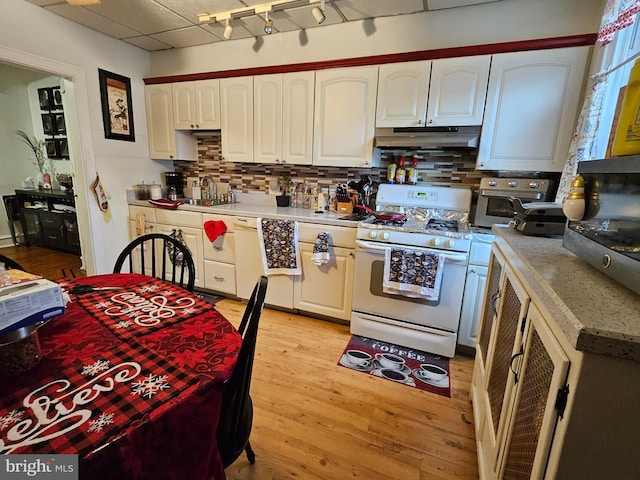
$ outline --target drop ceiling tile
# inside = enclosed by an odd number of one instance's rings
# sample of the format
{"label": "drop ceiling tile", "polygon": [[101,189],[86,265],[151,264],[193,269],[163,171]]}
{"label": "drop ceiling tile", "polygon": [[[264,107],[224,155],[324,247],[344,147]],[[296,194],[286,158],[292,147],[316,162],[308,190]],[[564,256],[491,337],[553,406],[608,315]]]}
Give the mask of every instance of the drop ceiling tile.
{"label": "drop ceiling tile", "polygon": [[123,41],[130,44],[148,51],[153,51],[164,50],[172,48],[171,46],[159,41],[149,37],[145,36],[139,36],[135,37],[123,39]]}
{"label": "drop ceiling tile", "polygon": [[[235,20],[231,22],[233,28],[232,40],[253,37],[254,35],[244,27],[244,23],[239,20]],[[225,23],[215,22],[217,23],[203,25],[202,28],[208,31],[220,39],[224,39],[223,34],[225,26]]]}
{"label": "drop ceiling tile", "polygon": [[175,29],[183,28],[193,25],[189,21],[152,0],[108,0],[96,5],[84,7],[96,13],[137,31],[147,34],[157,33]]}
{"label": "drop ceiling tile", "polygon": [[428,10],[434,10],[451,8],[467,6],[486,3],[490,3],[499,0],[427,0]]}
{"label": "drop ceiling tile", "polygon": [[176,48],[206,44],[220,41],[220,39],[211,33],[202,28],[194,26],[182,29],[159,33],[150,35],[150,37],[164,43]]}
{"label": "drop ceiling tile", "polygon": [[389,16],[413,13],[424,11],[423,0],[396,0],[392,1],[384,0],[341,0],[335,4],[342,12],[349,21],[375,17]]}
{"label": "drop ceiling tile", "polygon": [[[319,26],[311,12],[312,8],[306,7],[301,7],[275,13],[274,14],[274,25],[276,24],[275,19],[281,15],[285,17],[287,20],[301,28],[307,29]],[[325,13],[326,19],[321,26],[336,24],[342,22],[342,18],[336,10],[328,2],[325,6]]]}
{"label": "drop ceiling tile", "polygon": [[244,7],[245,5],[238,0],[191,0],[187,1],[183,0],[155,0],[155,2],[178,14],[190,21],[197,24],[197,13],[209,13],[213,15],[218,12],[222,12]]}
{"label": "drop ceiling tile", "polygon": [[46,8],[46,9],[70,20],[115,38],[122,39],[122,38],[138,36],[141,32],[129,28],[121,24],[104,17],[84,8],[72,6],[67,4],[54,5]]}

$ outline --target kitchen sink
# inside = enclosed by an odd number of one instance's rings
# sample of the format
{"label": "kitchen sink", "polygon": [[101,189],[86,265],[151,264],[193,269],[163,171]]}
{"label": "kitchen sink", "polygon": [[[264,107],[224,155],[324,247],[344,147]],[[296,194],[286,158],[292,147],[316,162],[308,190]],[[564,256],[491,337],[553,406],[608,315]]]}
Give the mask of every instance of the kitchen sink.
{"label": "kitchen sink", "polygon": [[207,206],[213,206],[221,204],[215,200],[209,199],[194,199],[188,198],[183,200],[182,200],[184,204],[188,205]]}

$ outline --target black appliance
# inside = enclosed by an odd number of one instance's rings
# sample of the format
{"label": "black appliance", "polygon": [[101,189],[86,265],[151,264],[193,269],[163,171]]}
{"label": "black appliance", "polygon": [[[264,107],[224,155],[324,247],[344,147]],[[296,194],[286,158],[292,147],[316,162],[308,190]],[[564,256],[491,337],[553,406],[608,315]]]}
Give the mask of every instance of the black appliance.
{"label": "black appliance", "polygon": [[180,172],[165,172],[164,175],[165,180],[165,184],[167,188],[167,192],[171,187],[175,188],[178,197],[184,197],[183,190],[183,174]]}

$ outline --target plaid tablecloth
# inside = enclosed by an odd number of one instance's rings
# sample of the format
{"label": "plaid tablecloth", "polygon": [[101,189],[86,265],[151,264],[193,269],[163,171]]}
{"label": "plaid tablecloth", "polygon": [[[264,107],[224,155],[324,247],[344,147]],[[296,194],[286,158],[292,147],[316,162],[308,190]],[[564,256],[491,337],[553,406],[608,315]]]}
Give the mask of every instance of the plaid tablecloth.
{"label": "plaid tablecloth", "polygon": [[[232,325],[209,304],[187,291],[142,275],[130,274],[113,274],[61,281],[63,288],[70,289],[75,284],[90,284],[96,286],[123,286],[122,290],[73,296],[65,314],[53,319],[38,330],[43,359],[34,369],[18,377],[0,380],[0,453],[78,453],[81,457],[79,477],[89,479],[167,478],[174,479],[225,478],[215,437],[224,383],[232,372],[241,343],[241,337]],[[151,318],[150,312],[165,309],[185,314],[161,316],[161,323],[147,326],[138,324],[130,329],[117,327],[118,323],[131,318],[126,311],[133,300],[147,304],[147,317]],[[129,306],[120,308],[120,314],[104,313],[114,295],[127,293]],[[189,312],[176,306],[190,304]]]}

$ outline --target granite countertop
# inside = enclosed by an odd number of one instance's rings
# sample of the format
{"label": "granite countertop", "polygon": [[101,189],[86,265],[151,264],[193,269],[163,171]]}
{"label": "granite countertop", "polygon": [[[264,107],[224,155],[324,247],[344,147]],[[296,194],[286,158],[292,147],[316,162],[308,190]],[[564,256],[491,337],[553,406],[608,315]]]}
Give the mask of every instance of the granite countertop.
{"label": "granite countertop", "polygon": [[532,299],[541,309],[549,320],[555,322],[574,348],[580,351],[613,356],[640,361],[640,296],[631,291],[597,270],[562,246],[562,237],[551,238],[527,236],[507,226],[494,226],[495,241],[511,265],[515,267],[518,278],[523,282]]}
{"label": "granite countertop", "polygon": [[[355,228],[359,222],[352,220],[343,220],[339,219],[349,214],[326,211],[327,212],[317,213],[311,209],[287,207],[279,207],[275,205],[265,204],[241,203],[233,203],[211,206],[203,206],[184,204],[178,207],[178,211],[192,211],[213,214],[254,217],[280,218],[294,220],[301,222],[321,224]],[[156,208],[145,200],[131,200],[127,203],[131,205],[143,206]]]}

